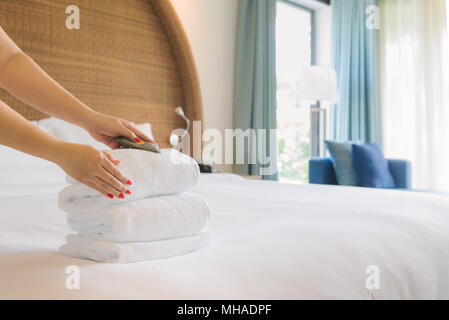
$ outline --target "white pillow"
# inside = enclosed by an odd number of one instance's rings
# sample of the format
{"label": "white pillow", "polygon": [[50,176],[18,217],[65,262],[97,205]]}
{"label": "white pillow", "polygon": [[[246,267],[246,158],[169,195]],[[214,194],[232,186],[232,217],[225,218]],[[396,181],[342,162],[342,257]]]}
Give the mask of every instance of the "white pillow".
{"label": "white pillow", "polygon": [[[50,134],[63,140],[74,143],[89,145],[97,149],[104,149],[108,148],[108,147],[92,138],[88,132],[81,128],[64,121],[52,117],[33,122],[41,128]],[[154,139],[150,122],[149,123],[136,124],[136,127],[152,139]]]}

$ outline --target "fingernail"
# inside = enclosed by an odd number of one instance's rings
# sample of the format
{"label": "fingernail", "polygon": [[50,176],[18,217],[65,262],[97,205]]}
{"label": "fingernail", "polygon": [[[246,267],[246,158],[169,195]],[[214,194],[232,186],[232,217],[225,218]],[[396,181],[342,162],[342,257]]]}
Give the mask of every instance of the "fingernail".
{"label": "fingernail", "polygon": [[131,191],[130,190],[126,190],[126,194],[130,195],[131,193]]}
{"label": "fingernail", "polygon": [[127,182],[128,185],[132,185],[132,183],[129,179]]}
{"label": "fingernail", "polygon": [[142,140],[141,139],[136,137],[134,140],[138,143],[142,142]]}
{"label": "fingernail", "polygon": [[126,197],[122,194],[120,194],[119,197],[120,199],[124,199]]}
{"label": "fingernail", "polygon": [[116,160],[116,163],[117,165],[121,163],[120,162],[119,160]]}
{"label": "fingernail", "polygon": [[111,194],[107,194],[107,198],[108,196],[111,200],[112,199],[115,197]]}

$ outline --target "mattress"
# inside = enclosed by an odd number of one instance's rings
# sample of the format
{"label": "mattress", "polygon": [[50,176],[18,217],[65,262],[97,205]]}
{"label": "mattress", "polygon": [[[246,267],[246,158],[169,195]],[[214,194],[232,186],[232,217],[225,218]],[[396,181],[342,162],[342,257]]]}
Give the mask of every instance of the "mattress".
{"label": "mattress", "polygon": [[[14,188],[28,191],[4,197],[0,200],[0,298],[5,299],[449,299],[449,197],[393,190],[378,190],[346,187],[284,184],[244,179],[235,175],[212,174],[202,176],[195,192],[207,200],[214,214],[209,226],[215,233],[215,243],[207,248],[182,256],[163,260],[128,264],[108,264],[72,258],[60,254],[56,251],[70,231],[65,223],[65,214],[57,208],[57,194],[65,182],[47,184],[43,183],[34,191],[26,184]],[[79,289],[67,286],[74,265],[79,272]]]}

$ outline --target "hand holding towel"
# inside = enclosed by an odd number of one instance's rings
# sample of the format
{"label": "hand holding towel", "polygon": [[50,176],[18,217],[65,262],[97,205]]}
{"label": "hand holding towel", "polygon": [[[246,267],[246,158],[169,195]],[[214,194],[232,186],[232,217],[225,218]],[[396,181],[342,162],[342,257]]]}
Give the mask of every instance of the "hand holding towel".
{"label": "hand holding towel", "polygon": [[79,234],[67,236],[65,245],[60,248],[60,252],[70,256],[104,262],[114,262],[125,263],[166,258],[184,254],[207,246],[212,240],[212,231],[204,230],[211,215],[208,205],[200,196],[186,193],[195,187],[199,179],[199,168],[195,160],[174,150],[164,150],[159,154],[140,150],[127,149],[110,151],[111,155],[121,163],[119,168],[134,184],[130,186],[131,194],[124,199],[108,199],[94,190],[75,181],[68,176],[67,180],[70,184],[59,193],[59,207],[68,214],[67,219],[69,226]]}
{"label": "hand holding towel", "polygon": [[68,180],[73,184],[63,189],[59,195],[59,207],[64,211],[68,213],[76,213],[97,212],[112,205],[154,196],[174,194],[191,191],[197,184],[199,179],[199,167],[195,160],[173,149],[165,149],[159,154],[147,151],[131,149],[109,150],[112,157],[120,161],[119,169],[132,181],[133,185],[130,187],[131,195],[127,195],[125,199],[116,199],[112,200],[105,197],[93,189],[78,183],[72,179]]}

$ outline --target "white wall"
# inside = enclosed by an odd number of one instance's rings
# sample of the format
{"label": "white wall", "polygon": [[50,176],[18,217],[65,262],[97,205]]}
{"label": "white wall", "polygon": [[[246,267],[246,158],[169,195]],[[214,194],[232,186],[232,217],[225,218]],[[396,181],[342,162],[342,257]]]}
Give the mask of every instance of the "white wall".
{"label": "white wall", "polygon": [[[205,127],[218,129],[224,132],[224,129],[233,128],[233,100],[235,41],[238,0],[171,0],[183,24],[191,45],[198,70],[203,101]],[[219,166],[220,171],[231,171],[230,166]]]}

